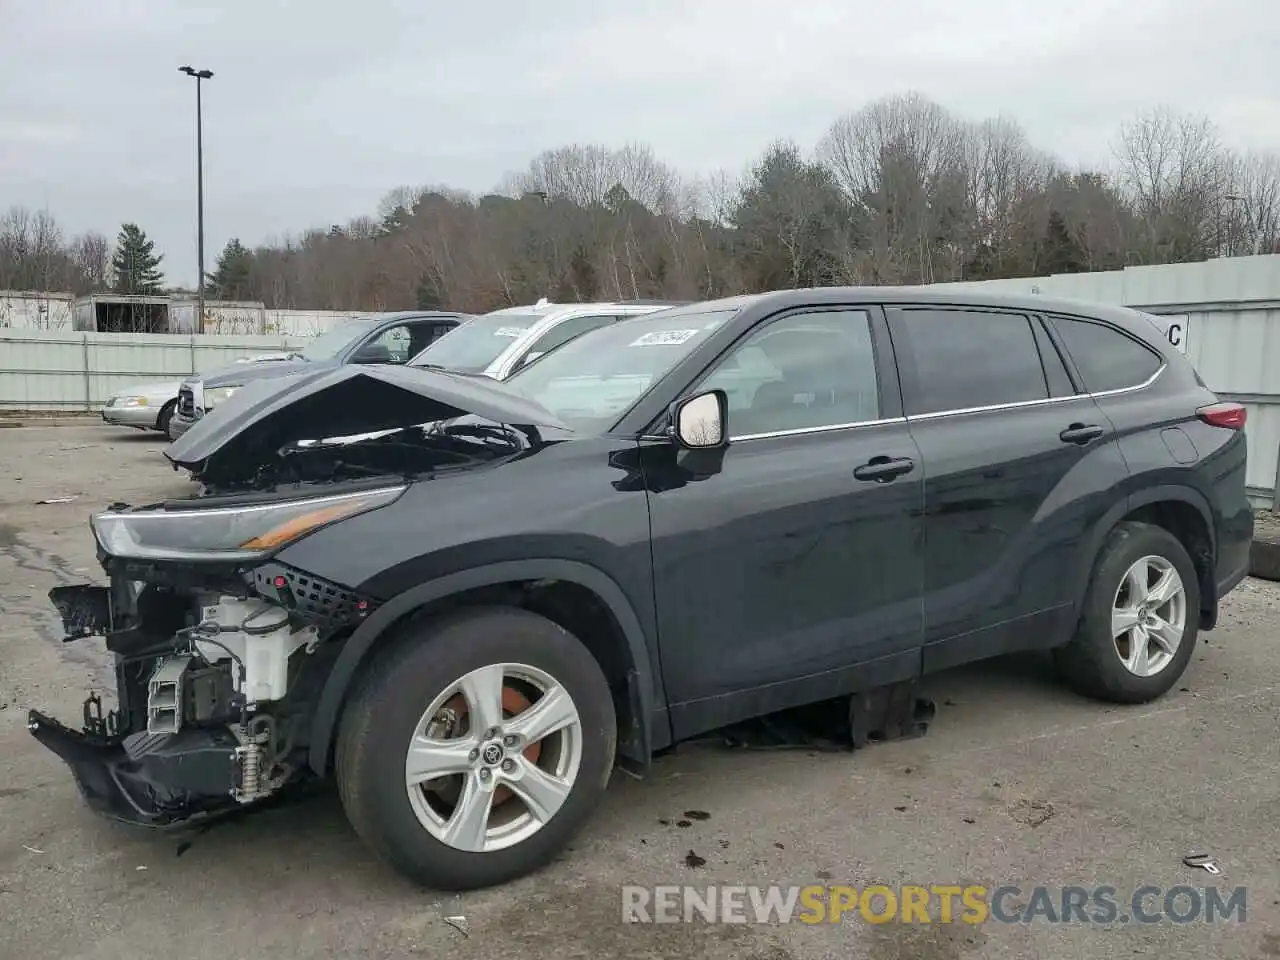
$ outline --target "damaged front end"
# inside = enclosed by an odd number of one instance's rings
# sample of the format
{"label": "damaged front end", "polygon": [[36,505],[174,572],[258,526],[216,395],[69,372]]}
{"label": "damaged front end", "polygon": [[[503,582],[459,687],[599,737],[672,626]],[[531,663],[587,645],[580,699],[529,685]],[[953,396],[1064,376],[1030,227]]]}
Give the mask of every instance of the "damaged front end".
{"label": "damaged front end", "polygon": [[115,658],[117,706],[106,710],[95,695],[86,700],[83,728],[76,731],[36,711],[28,716],[32,734],[68,763],[88,803],[110,817],[151,826],[177,825],[252,803],[305,776],[313,711],[343,641],[379,601],[279,561],[285,547],[320,529],[393,504],[415,480],[441,477],[523,457],[568,428],[527,401],[487,383],[417,370],[338,368],[239,393],[169,448],[167,456],[202,480],[203,495],[141,507],[116,505],[91,519],[99,557],[111,585],[60,587],[50,592],[72,641],[100,635]]}
{"label": "damaged front end", "polygon": [[95,516],[92,523],[109,586],[67,586],[49,592],[67,630],[66,643],[101,635],[115,658],[116,706],[106,709],[96,693],[85,701],[82,729],[73,729],[35,710],[27,718],[31,734],[68,764],[86,801],[97,811],[115,819],[155,827],[177,826],[263,799],[304,775],[312,708],[336,650],[333,640],[345,635],[377,606],[373,600],[270,559],[280,548],[323,525],[386,506],[400,497],[407,484],[382,482],[365,488],[297,499],[266,496],[179,501],[139,508],[117,507]]}

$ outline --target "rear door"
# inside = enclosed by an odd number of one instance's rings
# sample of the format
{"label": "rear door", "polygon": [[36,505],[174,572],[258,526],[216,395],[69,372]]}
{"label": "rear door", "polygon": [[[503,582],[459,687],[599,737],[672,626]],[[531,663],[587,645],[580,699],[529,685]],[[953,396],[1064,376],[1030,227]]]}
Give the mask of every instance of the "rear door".
{"label": "rear door", "polygon": [[920,532],[922,495],[919,455],[902,416],[892,355],[879,308],[805,307],[764,319],[715,363],[688,391],[721,388],[729,394],[729,445],[719,471],[693,482],[675,465],[673,448],[664,442],[646,450],[655,590],[663,672],[675,736],[682,737],[746,717],[918,675],[922,633]]}
{"label": "rear door", "polygon": [[1128,475],[1109,420],[1070,374],[1040,319],[1020,312],[956,306],[903,306],[886,311],[902,378],[905,413],[924,465],[924,669],[932,670],[1016,649],[1049,645],[1064,638],[1072,625],[1077,544],[1112,503],[1111,489]]}

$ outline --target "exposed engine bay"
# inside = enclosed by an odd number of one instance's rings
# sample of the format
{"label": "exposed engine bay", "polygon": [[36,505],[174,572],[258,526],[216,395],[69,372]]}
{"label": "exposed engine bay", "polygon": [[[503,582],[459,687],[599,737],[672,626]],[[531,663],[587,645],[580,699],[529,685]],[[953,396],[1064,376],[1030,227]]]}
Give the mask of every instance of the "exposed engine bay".
{"label": "exposed engine bay", "polygon": [[50,595],[68,627],[67,642],[102,633],[116,658],[117,705],[108,709],[96,693],[85,700],[83,730],[77,732],[34,710],[28,718],[32,734],[69,764],[88,803],[115,819],[154,826],[176,825],[266,798],[304,774],[312,705],[333,657],[319,646],[353,628],[374,606],[347,591],[276,564],[268,564],[240,579],[244,589],[228,592],[125,580],[121,570],[111,587],[57,587]]}

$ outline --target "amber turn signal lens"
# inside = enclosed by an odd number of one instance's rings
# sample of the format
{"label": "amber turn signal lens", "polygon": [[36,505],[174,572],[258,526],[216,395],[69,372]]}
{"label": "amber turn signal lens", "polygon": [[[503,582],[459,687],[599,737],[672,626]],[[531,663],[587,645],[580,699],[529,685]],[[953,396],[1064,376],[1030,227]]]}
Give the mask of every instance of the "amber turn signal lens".
{"label": "amber turn signal lens", "polygon": [[371,501],[363,499],[354,499],[342,503],[315,510],[288,520],[241,544],[241,549],[258,550],[274,549],[289,542],[320,526],[363,510]]}

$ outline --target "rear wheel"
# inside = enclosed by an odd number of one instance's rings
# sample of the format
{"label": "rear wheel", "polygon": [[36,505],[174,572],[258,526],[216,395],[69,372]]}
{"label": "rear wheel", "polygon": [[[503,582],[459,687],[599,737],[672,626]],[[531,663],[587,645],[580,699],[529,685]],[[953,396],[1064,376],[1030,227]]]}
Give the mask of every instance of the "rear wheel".
{"label": "rear wheel", "polygon": [[568,841],[600,799],[612,770],[616,744],[615,712],[609,688],[596,660],[578,640],[547,619],[519,609],[488,607],[413,628],[374,662],[345,709],[337,742],[336,772],[343,805],[355,830],[370,847],[397,870],[417,882],[438,889],[461,890],[493,885],[527,874],[547,863]]}
{"label": "rear wheel", "polygon": [[176,400],[168,402],[162,407],[158,416],[155,429],[162,434],[169,438],[169,427],[176,408]]}
{"label": "rear wheel", "polygon": [[1180,679],[1191,657],[1198,633],[1200,603],[1199,584],[1194,564],[1182,543],[1171,532],[1148,523],[1124,522],[1109,534],[1097,559],[1076,634],[1069,643],[1055,652],[1055,659],[1067,684],[1085,695],[1120,703],[1142,703],[1161,697]]}

